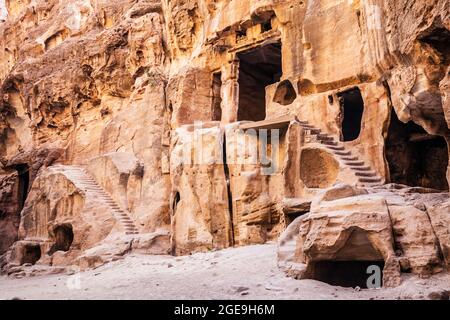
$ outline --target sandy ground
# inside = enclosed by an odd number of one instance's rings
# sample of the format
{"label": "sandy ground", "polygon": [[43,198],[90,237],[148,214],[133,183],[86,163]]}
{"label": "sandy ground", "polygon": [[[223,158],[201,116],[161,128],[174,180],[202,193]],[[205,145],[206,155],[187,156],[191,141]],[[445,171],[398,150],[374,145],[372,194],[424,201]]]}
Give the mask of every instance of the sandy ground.
{"label": "sandy ground", "polygon": [[421,279],[411,276],[406,277],[400,287],[392,289],[382,289],[356,290],[352,288],[335,287],[313,280],[296,280],[285,277],[276,264],[276,246],[272,244],[236,248],[182,257],[160,256],[130,255],[124,259],[89,271],[72,275],[55,275],[18,279],[0,277],[0,299],[164,299],[319,299],[425,299],[450,289],[450,275],[441,275],[432,279]]}

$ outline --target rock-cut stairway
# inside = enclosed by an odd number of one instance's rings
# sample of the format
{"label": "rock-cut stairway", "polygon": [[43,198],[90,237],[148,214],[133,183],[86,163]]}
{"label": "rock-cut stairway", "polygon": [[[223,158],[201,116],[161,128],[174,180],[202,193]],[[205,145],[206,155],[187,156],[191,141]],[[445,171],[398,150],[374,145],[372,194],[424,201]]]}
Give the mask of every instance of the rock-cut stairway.
{"label": "rock-cut stairway", "polygon": [[300,126],[304,129],[307,138],[307,142],[316,142],[321,144],[344,163],[346,166],[352,170],[357,178],[360,185],[370,187],[379,185],[382,183],[382,179],[378,175],[371,167],[367,165],[349,150],[340,142],[336,141],[335,138],[328,134],[322,133],[321,130],[310,124],[306,121],[299,121]]}
{"label": "rock-cut stairway", "polygon": [[109,208],[112,215],[120,224],[127,235],[138,234],[138,230],[127,212],[120,208],[118,204],[114,200],[86,171],[82,166],[66,166],[58,165],[58,171],[62,172],[68,178],[78,187],[82,189],[89,196],[99,202],[104,206]]}

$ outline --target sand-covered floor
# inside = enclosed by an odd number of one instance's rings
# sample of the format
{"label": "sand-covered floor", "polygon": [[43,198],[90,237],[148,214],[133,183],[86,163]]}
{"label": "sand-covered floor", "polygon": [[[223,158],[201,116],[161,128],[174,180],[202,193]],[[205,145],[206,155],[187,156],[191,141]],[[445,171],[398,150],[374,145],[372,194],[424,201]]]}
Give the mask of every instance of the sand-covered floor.
{"label": "sand-covered floor", "polygon": [[93,270],[73,275],[54,275],[17,279],[0,277],[0,299],[178,299],[347,299],[427,299],[431,297],[442,296],[442,293],[450,291],[450,275],[440,275],[431,279],[422,279],[412,276],[406,276],[401,286],[393,289],[356,290],[352,288],[335,287],[313,280],[296,280],[286,277],[276,266],[276,244],[243,247],[205,253],[200,253],[185,257],[130,255],[125,258]]}

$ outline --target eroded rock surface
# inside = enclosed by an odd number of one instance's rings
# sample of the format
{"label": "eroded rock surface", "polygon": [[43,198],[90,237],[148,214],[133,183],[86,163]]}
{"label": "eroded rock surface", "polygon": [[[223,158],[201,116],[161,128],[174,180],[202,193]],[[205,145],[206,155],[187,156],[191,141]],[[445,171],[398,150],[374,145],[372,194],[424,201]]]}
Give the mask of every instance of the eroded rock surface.
{"label": "eroded rock surface", "polygon": [[280,263],[293,277],[314,278],[345,285],[345,272],[334,277],[327,272],[330,268],[361,270],[373,264],[384,270],[384,286],[398,286],[403,272],[428,277],[447,270],[450,262],[448,196],[450,176],[449,153],[450,129],[449,78],[450,5],[447,0],[416,1],[272,0],[233,1],[229,0],[114,0],[26,1],[0,0],[0,256],[0,266],[4,271],[21,274],[23,265],[39,268],[79,265],[90,269],[135,250],[179,255],[280,240]]}

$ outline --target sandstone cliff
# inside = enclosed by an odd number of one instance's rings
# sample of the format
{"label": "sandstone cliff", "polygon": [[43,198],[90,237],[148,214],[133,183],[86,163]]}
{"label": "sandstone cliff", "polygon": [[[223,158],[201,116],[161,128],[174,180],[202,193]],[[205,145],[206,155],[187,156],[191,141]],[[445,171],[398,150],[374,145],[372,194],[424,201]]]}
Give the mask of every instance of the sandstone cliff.
{"label": "sandstone cliff", "polygon": [[448,270],[450,242],[448,195],[450,176],[449,153],[450,133],[449,79],[450,69],[450,4],[448,0],[417,1],[361,0],[70,0],[6,0],[0,24],[0,242],[1,267],[5,270],[28,264],[60,266],[76,264],[88,267],[115,259],[132,250],[178,254],[266,242],[280,238],[280,260],[287,272],[299,277],[327,279],[327,271],[335,262],[379,264],[384,270],[385,285],[398,285],[403,271],[428,276]]}

